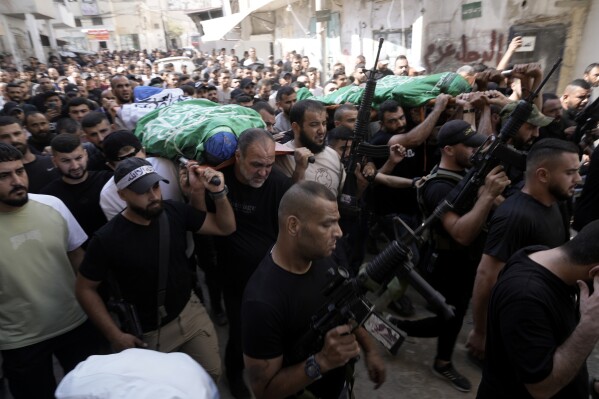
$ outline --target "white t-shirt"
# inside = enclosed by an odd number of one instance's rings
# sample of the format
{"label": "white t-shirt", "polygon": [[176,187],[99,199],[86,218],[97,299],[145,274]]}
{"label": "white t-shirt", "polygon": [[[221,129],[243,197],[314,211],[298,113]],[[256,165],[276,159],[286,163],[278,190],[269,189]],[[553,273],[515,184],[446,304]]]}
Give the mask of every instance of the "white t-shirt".
{"label": "white t-shirt", "polygon": [[76,276],[67,254],[78,248],[87,240],[87,236],[68,209],[60,199],[49,195],[29,194],[29,201],[22,207],[13,212],[0,212],[0,351],[20,348],[41,342],[68,332],[82,324],[87,318],[76,299],[74,289]]}
{"label": "white t-shirt", "polygon": [[[315,181],[324,185],[332,191],[337,197],[345,178],[345,173],[339,157],[336,151],[327,146],[323,151],[315,155],[315,163],[309,163],[305,173],[305,180],[310,181]],[[296,165],[295,159],[293,155],[280,155],[276,157],[276,165],[286,176],[291,177],[295,169]],[[295,139],[284,144],[286,146],[295,150]]]}

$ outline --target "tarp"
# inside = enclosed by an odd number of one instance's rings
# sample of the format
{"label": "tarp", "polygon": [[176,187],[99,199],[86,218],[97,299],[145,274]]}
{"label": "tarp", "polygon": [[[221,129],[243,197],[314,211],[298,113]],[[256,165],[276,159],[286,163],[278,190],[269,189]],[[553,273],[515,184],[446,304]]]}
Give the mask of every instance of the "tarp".
{"label": "tarp", "polygon": [[[396,101],[403,107],[410,108],[420,106],[442,94],[449,94],[453,96],[466,92],[470,92],[472,88],[462,76],[452,72],[446,72],[432,75],[411,77],[390,75],[378,80],[373,99],[373,108],[377,109],[382,102],[392,99]],[[344,87],[325,96],[314,97],[306,88],[300,89],[297,94],[297,100],[312,99],[321,102],[326,105],[343,104],[347,102],[359,105],[365,88],[356,86]]]}
{"label": "tarp", "polygon": [[141,141],[148,153],[159,155],[174,160],[181,156],[204,163],[206,159],[204,152],[206,142],[213,136],[220,132],[229,132],[238,137],[245,130],[249,128],[266,128],[260,114],[251,109],[237,105],[222,105],[203,99],[196,99],[176,103],[166,107],[156,109],[138,120],[135,134]]}

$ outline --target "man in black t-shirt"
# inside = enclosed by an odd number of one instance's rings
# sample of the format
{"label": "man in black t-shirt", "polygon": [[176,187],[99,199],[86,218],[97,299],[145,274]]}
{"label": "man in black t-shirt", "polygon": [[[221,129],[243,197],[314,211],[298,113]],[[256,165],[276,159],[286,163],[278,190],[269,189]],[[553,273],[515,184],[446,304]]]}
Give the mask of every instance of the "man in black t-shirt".
{"label": "man in black t-shirt", "polygon": [[[450,96],[442,94],[437,97],[434,108],[424,121],[409,131],[406,130],[406,116],[404,111],[398,103],[392,100],[385,101],[378,110],[382,129],[371,138],[371,145],[401,144],[406,150],[406,155],[402,161],[398,163],[390,174],[394,176],[410,178],[425,176],[436,163],[428,153],[426,141],[433,131],[436,124],[446,107]],[[391,221],[392,216],[400,214],[402,218],[413,227],[417,222],[418,208],[415,191],[411,188],[391,188],[384,186],[374,186],[371,194],[368,198],[374,208],[374,212],[381,217],[390,216],[385,218],[385,232],[391,239],[393,235]],[[380,168],[385,161],[384,159],[374,159],[375,167]]]}
{"label": "man in black t-shirt", "polygon": [[577,231],[581,230],[584,226],[592,221],[599,219],[599,206],[597,206],[599,199],[599,146],[593,152],[590,159],[589,167],[582,192],[580,196],[576,201],[574,216],[572,227]]}
{"label": "man in black t-shirt", "polygon": [[51,143],[53,162],[62,177],[51,182],[41,190],[42,194],[52,195],[61,199],[73,214],[88,236],[92,237],[96,230],[103,226],[107,220],[99,204],[101,189],[112,176],[112,172],[106,171],[87,171],[88,156],[78,136],[70,134],[62,134],[55,137]]}
{"label": "man in black t-shirt", "polygon": [[225,356],[225,365],[231,391],[236,398],[248,397],[249,393],[243,381],[243,355],[241,343],[241,306],[243,291],[253,272],[275,242],[278,233],[277,210],[281,199],[293,182],[277,170],[272,170],[275,159],[275,143],[271,135],[263,129],[248,129],[240,135],[235,156],[235,164],[222,170],[229,187],[228,197],[234,211],[237,225],[236,232],[226,237],[215,237],[219,270],[226,276],[223,281],[225,307],[229,323],[229,335]]}
{"label": "man in black t-shirt", "polygon": [[[133,157],[121,161],[115,171],[115,181],[120,197],[127,203],[127,208],[96,232],[89,244],[77,278],[76,294],[81,306],[117,351],[135,347],[147,347],[165,352],[180,351],[186,353],[199,362],[216,381],[221,373],[220,358],[216,333],[206,311],[192,291],[193,282],[190,265],[186,255],[186,232],[191,231],[203,234],[228,235],[235,231],[235,220],[231,206],[226,196],[227,191],[222,174],[208,168],[202,170],[194,163],[187,167],[192,206],[170,201],[162,201],[159,182],[166,180],[156,173],[150,163],[144,159]],[[123,332],[111,318],[97,290],[100,283],[109,278],[118,286],[123,299],[137,308],[143,334],[142,338]],[[164,211],[169,228],[169,247],[164,307],[160,313],[158,307],[158,283],[161,233],[159,219]],[[200,211],[204,205],[205,190],[210,191],[215,204],[216,213],[207,213]],[[215,176],[219,176],[222,183],[217,186],[208,183]]]}
{"label": "man in black t-shirt", "polygon": [[[443,295],[448,303],[455,308],[455,316],[447,321],[441,315],[413,321],[401,320],[391,316],[390,320],[410,336],[431,337],[438,336],[436,357],[433,366],[433,372],[448,381],[457,389],[464,392],[470,391],[471,383],[453,367],[451,360],[457,337],[460,331],[470,300],[476,268],[480,259],[484,242],[483,227],[497,198],[510,182],[500,166],[490,171],[478,197],[473,200],[468,211],[462,214],[451,211],[446,212],[434,227],[434,246],[431,250],[437,255],[435,263],[426,265],[430,274],[429,283]],[[441,161],[418,190],[425,213],[424,217],[430,216],[438,205],[446,199],[464,175],[466,168],[471,166],[470,159],[475,150],[486,140],[485,136],[475,132],[467,121],[459,120],[452,120],[443,125],[438,134],[438,145],[441,150]]]}
{"label": "man in black t-shirt", "polygon": [[11,145],[18,149],[23,155],[23,163],[28,176],[29,184],[28,192],[33,193],[39,193],[42,188],[49,183],[60,176],[53,164],[50,156],[32,154],[29,145],[28,147],[26,134],[19,120],[13,117],[7,116],[0,116],[0,142]]}
{"label": "man in black t-shirt", "polygon": [[242,310],[242,327],[244,360],[253,392],[256,398],[270,397],[283,398],[291,396],[306,389],[317,398],[339,398],[345,387],[346,371],[344,366],[361,352],[357,343],[362,344],[369,375],[377,388],[384,382],[385,374],[384,364],[366,332],[360,327],[352,332],[349,325],[340,325],[327,332],[322,349],[306,358],[295,350],[302,335],[309,331],[311,318],[325,302],[323,289],[327,282],[327,268],[335,266],[330,257],[341,234],[338,222],[339,214],[335,195],[323,185],[312,181],[302,181],[291,187],[282,198],[278,213],[279,233],[274,247],[260,264],[248,283],[244,296]]}
{"label": "man in black t-shirt", "polygon": [[[545,246],[532,246],[519,251],[510,258],[498,279],[489,301],[488,332],[486,347],[486,360],[477,399],[529,398],[586,399],[590,396],[586,360],[599,338],[599,252],[597,244],[599,237],[599,222],[595,221],[588,225],[570,241],[554,249],[549,249]],[[593,279],[594,293],[589,295],[589,289],[585,281]]]}
{"label": "man in black t-shirt", "polygon": [[573,143],[558,139],[542,139],[534,144],[527,155],[524,187],[506,199],[498,208],[491,220],[484,252],[478,267],[473,292],[473,309],[474,327],[468,338],[467,345],[472,354],[480,358],[484,358],[487,308],[492,288],[500,271],[510,256],[523,247],[533,245],[545,245],[551,248],[557,247],[569,239],[569,216],[565,217],[560,210],[559,202],[571,198],[577,185],[581,180],[578,170],[579,164],[578,147]]}

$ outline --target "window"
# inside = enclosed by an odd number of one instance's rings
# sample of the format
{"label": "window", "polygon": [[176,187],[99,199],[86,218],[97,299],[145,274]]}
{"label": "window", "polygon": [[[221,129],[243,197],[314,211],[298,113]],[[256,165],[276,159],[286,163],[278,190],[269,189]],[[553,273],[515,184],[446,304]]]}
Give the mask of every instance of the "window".
{"label": "window", "polygon": [[103,25],[103,19],[100,17],[91,17],[92,25],[96,26],[97,25]]}
{"label": "window", "polygon": [[120,35],[120,39],[121,47],[124,50],[140,49],[139,42],[139,35],[137,34],[130,34],[128,35]]}
{"label": "window", "polygon": [[156,23],[153,24],[154,28],[155,29],[160,29],[160,24]]}
{"label": "window", "polygon": [[75,18],[75,21],[76,27],[82,27],[82,22],[80,18]]}

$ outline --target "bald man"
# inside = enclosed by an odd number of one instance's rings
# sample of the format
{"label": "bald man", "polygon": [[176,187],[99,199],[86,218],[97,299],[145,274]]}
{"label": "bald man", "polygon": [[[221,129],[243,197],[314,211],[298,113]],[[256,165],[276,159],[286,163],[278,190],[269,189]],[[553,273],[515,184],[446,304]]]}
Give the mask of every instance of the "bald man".
{"label": "bald man", "polygon": [[276,243],[260,264],[246,287],[242,308],[242,328],[244,360],[253,392],[256,398],[273,397],[287,397],[303,390],[309,391],[315,397],[338,398],[346,385],[346,367],[351,359],[360,353],[359,343],[365,352],[364,356],[371,380],[379,387],[385,380],[384,364],[365,331],[361,328],[352,331],[349,325],[340,325],[327,332],[322,349],[303,359],[297,359],[293,349],[307,330],[311,318],[326,301],[321,289],[327,284],[327,269],[335,266],[331,255],[341,234],[336,196],[323,185],[312,181],[303,181],[291,187],[281,199],[278,215],[279,232]]}

